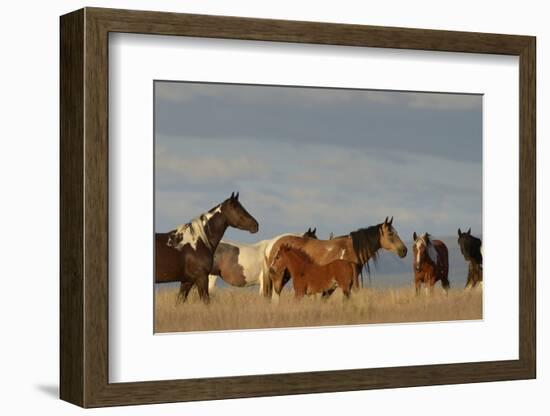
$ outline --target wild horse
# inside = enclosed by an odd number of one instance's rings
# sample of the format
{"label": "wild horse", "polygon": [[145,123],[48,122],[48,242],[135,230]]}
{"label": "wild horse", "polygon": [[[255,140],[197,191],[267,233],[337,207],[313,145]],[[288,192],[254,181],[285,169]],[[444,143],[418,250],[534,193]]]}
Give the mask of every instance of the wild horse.
{"label": "wild horse", "polygon": [[466,232],[461,232],[460,227],[458,230],[458,243],[460,247],[462,255],[469,264],[469,268],[467,280],[465,288],[473,288],[483,281],[483,264],[481,247],[482,249],[482,241],[474,236],[471,235],[471,228]]}
{"label": "wild horse", "polygon": [[[393,226],[393,216],[389,221],[387,216],[383,223],[356,230],[347,235],[335,237],[329,240],[318,240],[294,236],[281,237],[274,245],[268,259],[268,264],[272,264],[274,254],[285,244],[302,250],[312,258],[314,262],[320,265],[324,265],[338,259],[355,263],[361,271],[367,265],[370,260],[376,261],[379,249],[383,249],[393,252],[402,258],[406,256],[407,249]],[[278,301],[279,294],[286,282],[280,287],[275,288],[271,282],[270,292],[273,288],[273,300]],[[357,276],[354,281],[354,286],[358,286]]]}
{"label": "wild horse", "polygon": [[[240,243],[223,240],[219,243],[214,255],[212,268],[209,277],[209,294],[214,290],[217,278],[220,277],[226,283],[233,286],[242,287],[247,287],[259,284],[259,294],[266,296],[272,294],[266,290],[266,280],[268,280],[268,268],[266,260],[273,245],[279,238],[299,234],[283,234],[267,240],[263,240],[253,244]],[[309,228],[302,236],[316,239],[316,229]]]}
{"label": "wild horse", "polygon": [[205,303],[209,303],[208,282],[208,276],[212,267],[214,253],[227,227],[231,227],[255,233],[259,230],[258,223],[246,210],[239,201],[239,194],[232,193],[230,197],[207,212],[167,233],[157,233],[155,237],[155,283],[181,282],[178,298],[185,302],[192,287],[196,284],[199,296]]}
{"label": "wild horse", "polygon": [[419,294],[422,284],[424,284],[429,293],[433,293],[434,286],[437,281],[441,281],[442,286],[446,294],[450,286],[448,275],[449,266],[448,261],[448,250],[445,244],[440,240],[432,240],[430,234],[426,233],[419,236],[414,231],[413,236],[413,259],[414,281],[417,296]]}

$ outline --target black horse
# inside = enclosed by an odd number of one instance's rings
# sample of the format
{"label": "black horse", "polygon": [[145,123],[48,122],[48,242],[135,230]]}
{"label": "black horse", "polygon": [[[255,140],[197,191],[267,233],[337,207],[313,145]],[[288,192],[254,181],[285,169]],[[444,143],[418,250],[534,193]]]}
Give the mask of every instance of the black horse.
{"label": "black horse", "polygon": [[212,267],[214,253],[227,227],[232,227],[254,233],[258,232],[258,223],[239,202],[239,194],[232,194],[228,199],[188,223],[181,225],[168,233],[157,233],[155,248],[155,283],[181,282],[179,296],[177,297],[185,301],[191,288],[196,284],[200,298],[206,303],[209,303],[208,282],[208,276]]}
{"label": "black horse", "polygon": [[469,262],[469,268],[467,280],[465,288],[473,288],[483,280],[483,266],[481,249],[482,241],[478,238],[471,235],[471,228],[466,232],[461,232],[460,227],[458,230],[458,242],[462,254],[467,262]]}

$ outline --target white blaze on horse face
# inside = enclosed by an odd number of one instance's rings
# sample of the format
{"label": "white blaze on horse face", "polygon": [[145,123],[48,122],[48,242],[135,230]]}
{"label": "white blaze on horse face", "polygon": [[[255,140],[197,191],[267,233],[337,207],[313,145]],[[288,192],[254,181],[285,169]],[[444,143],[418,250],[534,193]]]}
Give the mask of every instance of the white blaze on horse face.
{"label": "white blaze on horse face", "polygon": [[423,243],[424,245],[424,240],[423,242],[422,238],[418,238],[415,243],[416,253],[416,263],[417,265],[420,264],[420,248]]}

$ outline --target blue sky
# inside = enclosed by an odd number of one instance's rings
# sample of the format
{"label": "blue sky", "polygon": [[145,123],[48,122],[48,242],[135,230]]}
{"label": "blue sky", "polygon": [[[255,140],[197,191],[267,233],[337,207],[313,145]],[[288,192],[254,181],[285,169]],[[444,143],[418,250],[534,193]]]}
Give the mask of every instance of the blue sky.
{"label": "blue sky", "polygon": [[477,234],[481,233],[482,205],[482,96],[473,95],[245,85],[190,83],[156,81],[155,86],[155,219],[157,231],[167,231],[216,205],[235,191],[239,191],[241,202],[260,223],[260,232],[255,235],[228,229],[227,238],[241,241],[254,241],[286,232],[301,232],[309,227],[317,227],[320,238],[326,238],[330,232],[341,234],[380,222],[387,216],[394,216],[396,228],[404,239],[409,240],[413,231],[427,231],[437,236],[455,235],[458,227],[471,229]]}

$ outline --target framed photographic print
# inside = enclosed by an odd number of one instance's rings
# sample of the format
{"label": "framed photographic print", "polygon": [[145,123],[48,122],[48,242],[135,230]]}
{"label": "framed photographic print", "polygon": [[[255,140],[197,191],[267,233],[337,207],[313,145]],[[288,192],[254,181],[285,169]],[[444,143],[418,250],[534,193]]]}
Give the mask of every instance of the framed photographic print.
{"label": "framed photographic print", "polygon": [[536,374],[535,293],[535,37],[90,8],[86,8],[61,17],[61,399],[86,407],[310,393],[534,378]]}

